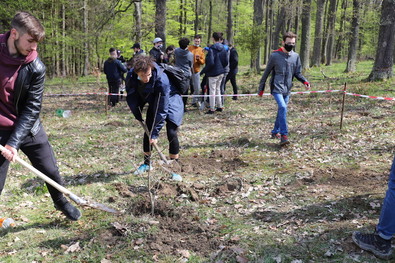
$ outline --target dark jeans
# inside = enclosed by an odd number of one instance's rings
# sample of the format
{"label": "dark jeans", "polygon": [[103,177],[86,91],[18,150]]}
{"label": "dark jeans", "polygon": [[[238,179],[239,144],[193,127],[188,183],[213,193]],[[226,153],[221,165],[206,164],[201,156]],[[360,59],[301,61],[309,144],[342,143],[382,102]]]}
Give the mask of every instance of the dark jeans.
{"label": "dark jeans", "polygon": [[[63,185],[63,181],[59,173],[55,157],[47,136],[42,126],[40,130],[34,137],[30,134],[26,137],[22,144],[20,148],[22,152],[26,154],[33,166],[41,172],[59,184]],[[0,156],[0,195],[4,187],[7,173],[9,165],[9,161],[5,159],[1,154]],[[63,194],[53,187],[51,185],[47,184],[48,189],[52,199],[53,199],[54,203],[59,204],[64,203],[66,199]],[[0,131],[0,142],[3,146],[6,144],[11,133],[11,131]]]}
{"label": "dark jeans", "polygon": [[[122,83],[122,81],[121,79],[117,81],[108,81],[109,91],[109,93],[116,94],[120,93],[119,92],[120,87]],[[108,105],[113,106],[115,106],[119,101],[119,95],[109,95],[108,98]]]}
{"label": "dark jeans", "polygon": [[238,94],[238,89],[236,81],[236,74],[238,73],[229,72],[227,76],[226,77],[225,86],[226,84],[230,79],[231,83],[231,84],[233,88],[233,92],[234,94]]}

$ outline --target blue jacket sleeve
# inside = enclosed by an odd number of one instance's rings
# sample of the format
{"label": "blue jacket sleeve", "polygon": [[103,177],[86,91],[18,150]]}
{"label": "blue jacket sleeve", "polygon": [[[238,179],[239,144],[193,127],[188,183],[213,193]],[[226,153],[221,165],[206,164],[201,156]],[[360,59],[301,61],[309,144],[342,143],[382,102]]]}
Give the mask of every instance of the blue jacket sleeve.
{"label": "blue jacket sleeve", "polygon": [[155,85],[154,89],[155,97],[154,109],[156,112],[155,120],[151,134],[151,139],[158,139],[160,131],[163,127],[168,113],[169,107],[170,85],[169,80],[166,74],[162,73],[160,77],[155,81]]}

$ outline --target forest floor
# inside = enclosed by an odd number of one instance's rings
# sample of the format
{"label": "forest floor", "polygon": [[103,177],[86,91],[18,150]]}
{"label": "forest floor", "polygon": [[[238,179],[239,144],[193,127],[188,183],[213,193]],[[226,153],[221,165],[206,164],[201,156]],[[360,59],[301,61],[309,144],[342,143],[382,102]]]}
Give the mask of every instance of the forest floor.
{"label": "forest floor", "polygon": [[[342,92],[302,94],[292,95],[288,115],[291,145],[280,147],[277,140],[269,139],[276,112],[276,104],[270,96],[258,96],[240,97],[236,102],[227,97],[224,111],[210,116],[189,105],[179,132],[181,151],[180,161],[166,166],[162,169],[158,154],[153,155],[154,169],[149,174],[133,175],[134,170],[142,163],[142,130],[123,100],[113,109],[106,111],[104,95],[52,96],[48,94],[71,94],[107,91],[103,78],[98,86],[92,78],[88,81],[80,80],[72,83],[49,81],[41,117],[56,155],[60,171],[65,180],[65,186],[79,196],[119,210],[123,213],[119,215],[82,207],[83,217],[77,222],[67,221],[62,214],[54,209],[44,183],[19,164],[11,164],[0,207],[1,215],[14,218],[17,224],[16,228],[0,230],[0,262],[157,262],[266,262],[271,263],[332,262],[383,262],[354,246],[350,234],[356,230],[372,232],[377,223],[390,169],[394,154],[395,101],[380,100],[350,96],[345,97],[343,126],[340,130],[340,119],[343,97]],[[350,92],[395,98],[395,80],[377,83],[364,83],[361,78],[368,75],[369,66],[364,66],[358,74],[341,74],[343,64],[325,68],[325,73],[315,68],[305,74],[311,82],[314,90],[343,89],[345,82]],[[237,77],[242,93],[255,93],[260,76],[242,74]],[[168,144],[163,130],[158,145],[167,154]],[[167,170],[183,175],[183,182],[172,181]],[[71,117],[63,118],[56,115],[57,109],[71,110]],[[295,91],[303,91],[301,84],[295,82]]]}

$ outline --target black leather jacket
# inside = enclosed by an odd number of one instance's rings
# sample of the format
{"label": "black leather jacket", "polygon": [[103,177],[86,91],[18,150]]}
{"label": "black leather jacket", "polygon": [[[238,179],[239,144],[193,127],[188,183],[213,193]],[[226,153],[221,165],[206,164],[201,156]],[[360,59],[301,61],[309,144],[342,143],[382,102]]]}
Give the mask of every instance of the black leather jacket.
{"label": "black leather jacket", "polygon": [[21,66],[14,86],[14,103],[16,107],[17,120],[16,120],[14,129],[7,143],[9,145],[16,149],[18,149],[25,138],[30,134],[34,136],[37,134],[42,127],[39,116],[41,110],[44,87],[45,72],[46,70],[45,66],[39,58],[37,58],[30,63]]}

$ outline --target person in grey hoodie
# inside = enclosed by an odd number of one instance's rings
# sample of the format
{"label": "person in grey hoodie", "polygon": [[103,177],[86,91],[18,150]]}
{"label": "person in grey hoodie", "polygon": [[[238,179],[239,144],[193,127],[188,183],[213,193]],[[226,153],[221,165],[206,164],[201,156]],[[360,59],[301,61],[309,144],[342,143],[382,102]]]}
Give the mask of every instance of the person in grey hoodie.
{"label": "person in grey hoodie", "polygon": [[259,84],[258,96],[262,96],[264,91],[266,81],[270,73],[272,73],[270,84],[271,93],[278,104],[278,111],[274,127],[271,136],[274,139],[280,139],[280,145],[284,145],[289,144],[288,136],[287,117],[287,107],[290,97],[293,78],[295,77],[304,84],[307,90],[310,90],[310,85],[306,78],[301,73],[301,63],[299,55],[294,50],[297,35],[291,32],[288,32],[283,35],[282,47],[275,51],[271,54],[267,65]]}
{"label": "person in grey hoodie", "polygon": [[[193,54],[188,50],[188,46],[190,42],[188,38],[181,38],[179,41],[179,45],[180,47],[175,49],[174,53],[175,61],[175,66],[180,68],[184,71],[184,75],[190,80],[192,75],[193,59]],[[184,112],[186,112],[187,97],[183,97],[184,108]],[[186,91],[181,95],[186,95],[188,94],[189,86],[188,87],[184,89],[182,89]],[[188,85],[191,81],[188,81],[184,82]]]}
{"label": "person in grey hoodie", "polygon": [[204,71],[208,79],[210,96],[209,97],[210,109],[205,114],[212,114],[216,111],[223,111],[223,105],[221,97],[221,83],[226,72],[226,68],[229,62],[228,55],[227,51],[222,43],[222,33],[218,32],[214,32],[212,36],[214,43],[209,49],[206,58],[206,65],[203,71]]}

